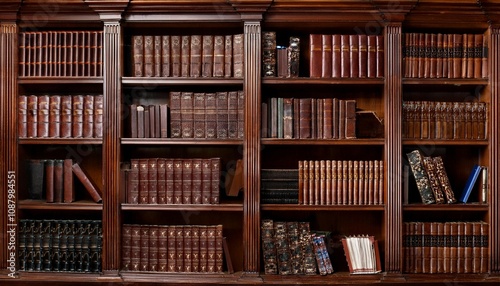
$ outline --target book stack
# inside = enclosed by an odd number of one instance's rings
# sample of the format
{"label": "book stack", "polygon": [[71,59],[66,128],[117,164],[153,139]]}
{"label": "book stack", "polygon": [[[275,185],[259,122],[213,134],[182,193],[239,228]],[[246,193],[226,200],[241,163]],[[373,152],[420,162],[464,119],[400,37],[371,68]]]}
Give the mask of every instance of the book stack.
{"label": "book stack", "polygon": [[288,46],[277,45],[276,32],[272,31],[267,31],[262,33],[262,73],[263,77],[280,77],[293,78],[299,76],[300,60],[300,38],[293,36],[289,38]]}
{"label": "book stack", "polygon": [[39,96],[33,95],[20,95],[18,99],[18,134],[19,138],[103,138],[103,95],[50,95],[43,95]]}
{"label": "book stack", "polygon": [[243,55],[244,44],[244,34],[237,34],[235,35],[137,35],[132,37],[133,76],[138,77],[227,77],[242,78],[243,74],[244,54]]}
{"label": "book stack", "polygon": [[439,139],[443,140],[452,139],[481,140],[487,139],[488,135],[487,129],[488,113],[488,104],[484,102],[463,102],[403,101],[403,125],[402,134],[403,138],[412,139]]}
{"label": "book stack", "polygon": [[[266,274],[278,274],[282,275],[301,274],[312,275],[317,274],[318,266],[316,263],[316,259],[326,263],[325,258],[331,264],[324,242],[315,246],[308,222],[275,222],[272,220],[267,219],[261,221],[261,230],[262,248],[264,260],[264,268]],[[321,274],[328,274],[326,268],[320,269]]]}
{"label": "book stack", "polygon": [[18,246],[19,270],[24,271],[46,271],[69,272],[96,273],[101,272],[102,230],[102,226],[101,221],[93,220],[41,220],[23,219],[19,221],[19,233],[18,231],[19,242]]}
{"label": "book stack", "polygon": [[298,168],[299,172],[299,204],[310,205],[380,205],[384,204],[384,165],[383,161],[375,160],[367,161],[345,160],[324,160],[306,161],[299,161]]}
{"label": "book stack", "polygon": [[356,100],[342,100],[335,98],[270,98],[268,102],[263,102],[261,116],[262,128],[261,137],[266,138],[305,139],[351,139],[356,138]]}
{"label": "book stack", "polygon": [[359,235],[357,236],[349,236],[342,239],[342,243],[348,264],[349,270],[351,274],[372,274],[381,272],[381,267],[380,256],[378,248],[378,243],[373,236],[363,235]]}
{"label": "book stack", "polygon": [[130,138],[168,138],[169,107],[168,104],[145,105],[131,104],[130,107]]}
{"label": "book stack", "polygon": [[261,204],[298,204],[298,169],[261,169]]}
{"label": "book stack", "polygon": [[415,33],[406,33],[402,36],[404,37],[403,53],[404,77],[413,78],[487,78],[488,71],[487,66],[488,49],[487,38],[480,34],[469,34]]}
{"label": "book stack", "polygon": [[57,76],[78,77],[98,77],[102,76],[102,63],[103,31],[45,31],[43,32],[24,32],[20,33],[19,62],[19,72],[21,77],[53,77]]}
{"label": "book stack", "polygon": [[205,93],[187,92],[170,92],[170,138],[219,139],[242,139],[244,136],[244,103],[245,97],[243,91],[230,91],[228,92],[209,92]]}
{"label": "book stack", "polygon": [[219,204],[220,191],[219,188],[220,182],[221,162],[221,158],[200,159],[144,158],[139,159],[132,159],[130,162],[130,167],[123,170],[126,179],[126,199],[128,204]]}
{"label": "book stack", "polygon": [[122,226],[122,270],[131,271],[173,272],[218,273],[222,273],[224,256],[223,249],[223,225],[143,225],[127,224]]}
{"label": "book stack", "polygon": [[439,156],[434,157],[424,156],[420,150],[415,150],[407,154],[411,170],[415,179],[418,190],[423,204],[431,204],[435,203],[437,204],[446,203],[451,204],[456,202],[456,200],[447,175],[442,158]]}
{"label": "book stack", "polygon": [[309,45],[310,51],[310,78],[379,78],[384,77],[384,43],[383,36],[377,35],[370,35],[310,34],[310,41]]}
{"label": "book stack", "polygon": [[102,198],[95,184],[77,162],[73,162],[71,158],[62,160],[54,159],[32,159],[27,162],[28,186],[28,194],[30,199],[39,200],[46,200],[47,203],[70,203],[75,201],[75,190],[73,182],[73,173],[80,181],[89,194],[96,203],[102,202]]}
{"label": "book stack", "polygon": [[408,273],[487,273],[489,261],[488,246],[488,236],[489,224],[478,220],[478,222],[405,222],[403,230],[404,271]]}

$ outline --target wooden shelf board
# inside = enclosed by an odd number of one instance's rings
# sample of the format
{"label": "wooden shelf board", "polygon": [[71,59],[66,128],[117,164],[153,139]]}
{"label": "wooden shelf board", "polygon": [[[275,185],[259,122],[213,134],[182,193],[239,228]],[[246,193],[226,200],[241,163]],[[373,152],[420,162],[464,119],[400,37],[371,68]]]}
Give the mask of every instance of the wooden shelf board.
{"label": "wooden shelf board", "polygon": [[485,140],[460,140],[456,139],[446,140],[424,139],[403,139],[402,142],[405,145],[458,145],[479,146],[487,146],[489,143],[487,139]]}
{"label": "wooden shelf board", "polygon": [[439,78],[403,78],[402,81],[403,84],[414,85],[454,85],[458,86],[465,85],[488,85],[488,79],[461,79]]}
{"label": "wooden shelf board", "polygon": [[170,211],[221,211],[238,212],[243,211],[243,204],[235,204],[237,203],[226,204],[222,203],[217,205],[191,204],[190,205],[184,204],[173,205],[155,204],[122,204],[121,207],[122,210],[138,210],[136,211],[145,210]]}
{"label": "wooden shelf board", "polygon": [[386,207],[383,205],[307,205],[285,204],[261,204],[261,210],[268,211],[383,211]]}
{"label": "wooden shelf board", "polygon": [[348,146],[355,145],[380,145],[380,146],[384,145],[384,138],[364,139],[292,139],[270,138],[262,138],[260,142],[264,145],[350,145]]}
{"label": "wooden shelf board", "polygon": [[406,211],[489,211],[489,204],[470,203],[468,204],[458,203],[455,204],[427,204],[429,205],[421,204],[411,204],[403,205],[403,210]]}
{"label": "wooden shelf board", "polygon": [[324,276],[320,275],[261,275],[263,280],[264,284],[282,284],[286,285],[297,284],[306,284],[321,285],[326,284],[330,285],[341,284],[343,285],[348,284],[356,285],[363,284],[381,283],[380,282],[383,276],[383,273],[372,274],[354,275],[347,272],[336,272],[329,275]]}
{"label": "wooden shelf board", "polygon": [[233,145],[235,146],[243,144],[243,140],[239,139],[196,139],[174,138],[121,138],[121,143],[125,145]]}
{"label": "wooden shelf board", "polygon": [[102,138],[19,138],[19,144],[24,145],[41,145],[45,144],[58,145],[63,145],[84,144],[89,144],[100,145],[104,142]]}
{"label": "wooden shelf board", "polygon": [[103,204],[98,204],[92,201],[77,201],[70,203],[48,203],[44,201],[40,200],[33,200],[27,199],[29,200],[22,200],[18,201],[18,208],[21,209],[44,210],[53,210],[57,211],[62,210],[89,210],[102,211],[103,207]]}
{"label": "wooden shelf board", "polygon": [[123,271],[119,273],[124,282],[146,282],[163,283],[174,284],[178,283],[203,284],[237,284],[238,279],[241,277],[241,273],[237,272],[232,274],[224,273],[175,273],[153,272],[143,272]]}
{"label": "wooden shelf board", "polygon": [[122,77],[122,83],[128,85],[158,86],[177,85],[187,85],[185,84],[194,85],[243,85],[243,78],[216,78],[212,77],[208,78],[194,78],[184,77],[186,78],[178,77],[170,77],[166,78],[156,77]]}
{"label": "wooden shelf board", "polygon": [[262,84],[273,84],[277,85],[282,84],[295,84],[299,85],[304,84],[327,85],[361,85],[359,84],[368,85],[370,84],[375,85],[384,85],[384,78],[310,78],[301,77],[297,78],[262,78]]}
{"label": "wooden shelf board", "polygon": [[58,77],[55,76],[51,77],[18,77],[18,84],[103,84],[103,77],[76,77],[62,76]]}

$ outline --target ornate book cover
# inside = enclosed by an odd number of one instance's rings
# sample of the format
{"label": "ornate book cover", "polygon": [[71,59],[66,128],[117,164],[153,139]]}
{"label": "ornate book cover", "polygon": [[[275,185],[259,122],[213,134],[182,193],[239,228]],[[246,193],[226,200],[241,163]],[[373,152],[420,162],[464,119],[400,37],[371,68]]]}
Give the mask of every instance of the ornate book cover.
{"label": "ornate book cover", "polygon": [[427,173],[424,166],[422,153],[418,150],[415,150],[407,154],[408,158],[412,172],[415,178],[420,195],[423,203],[426,204],[431,204],[436,202],[432,191]]}

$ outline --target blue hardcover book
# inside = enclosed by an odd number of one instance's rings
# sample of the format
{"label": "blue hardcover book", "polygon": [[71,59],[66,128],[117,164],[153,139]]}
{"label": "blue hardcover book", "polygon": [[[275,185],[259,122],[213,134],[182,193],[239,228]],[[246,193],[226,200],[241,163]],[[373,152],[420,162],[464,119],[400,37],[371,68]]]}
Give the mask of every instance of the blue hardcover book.
{"label": "blue hardcover book", "polygon": [[462,192],[460,199],[460,202],[467,203],[469,197],[476,182],[482,168],[482,167],[478,165],[474,165],[471,172],[469,177]]}

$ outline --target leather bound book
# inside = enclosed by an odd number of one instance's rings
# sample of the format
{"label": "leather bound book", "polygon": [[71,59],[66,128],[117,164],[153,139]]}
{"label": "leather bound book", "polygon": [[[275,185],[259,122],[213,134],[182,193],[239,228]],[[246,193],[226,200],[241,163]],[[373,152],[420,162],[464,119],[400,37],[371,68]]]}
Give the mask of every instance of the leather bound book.
{"label": "leather bound book", "polygon": [[54,162],[53,184],[53,188],[54,202],[59,203],[64,202],[64,160],[53,160]]}
{"label": "leather bound book", "polygon": [[378,205],[381,204],[381,201],[379,201],[380,195],[379,197],[380,188],[379,190],[380,176],[380,163],[378,160],[374,160],[373,163],[373,194],[374,192],[373,199],[373,203],[374,205]]}
{"label": "leather bound book", "polygon": [[420,138],[423,139],[429,139],[430,137],[430,118],[429,101],[421,101],[420,104],[421,109],[420,114]]}
{"label": "leather bound book", "polygon": [[341,35],[341,47],[340,45],[341,51],[341,64],[340,77],[350,77],[350,69],[351,71],[350,65],[351,61],[350,54],[350,36],[348,35]]}
{"label": "leather bound book", "polygon": [[332,161],[330,160],[325,160],[324,178],[325,178],[324,186],[325,194],[325,200],[324,204],[327,205],[331,205],[332,203],[332,193],[333,195],[332,186]]}
{"label": "leather bound book", "polygon": [[[215,70],[214,65],[215,48],[214,37],[213,35],[202,35],[202,47],[201,70],[201,75],[204,77],[213,77],[213,71]],[[219,37],[219,54],[221,53],[220,48],[223,47],[223,42]],[[219,68],[223,66],[221,62],[218,63],[220,64]],[[220,55],[219,58],[223,58]]]}
{"label": "leather bound book", "polygon": [[359,40],[358,35],[349,35],[349,45],[350,65],[350,77],[353,78],[358,78],[359,76]]}
{"label": "leather bound book", "polygon": [[464,222],[463,235],[463,246],[462,244],[463,252],[463,273],[472,273],[473,265],[473,223],[471,222]]}
{"label": "leather bound book", "polygon": [[149,247],[149,226],[142,225],[141,227],[140,225],[140,258],[139,271],[148,271],[149,269],[149,252],[150,254]]}
{"label": "leather bound book", "polygon": [[316,114],[315,119],[316,124],[315,128],[316,138],[319,139],[324,139],[323,136],[323,120],[324,110],[323,100],[318,98],[319,99],[314,99],[316,103],[316,107],[315,114]]}
{"label": "leather bound book", "polygon": [[359,59],[358,63],[359,77],[362,78],[366,78],[368,74],[367,68],[368,68],[367,62],[368,60],[368,39],[367,35],[358,35],[358,45]]}
{"label": "leather bound book", "polygon": [[152,138],[151,133],[151,129],[150,124],[151,126],[150,107],[148,106],[144,106],[143,117],[143,125],[140,126],[144,126],[143,128],[144,134],[144,138]]}
{"label": "leather bound book", "polygon": [[268,31],[264,31],[266,32],[262,32],[262,77],[276,77],[276,32]]}
{"label": "leather bound book", "polygon": [[97,95],[95,96],[94,97],[94,108],[93,137],[96,138],[102,138],[103,136],[103,127],[104,105],[104,100],[103,95]]}
{"label": "leather bound book", "polygon": [[368,160],[365,166],[365,172],[366,172],[367,169],[367,174],[365,173],[365,178],[366,180],[367,178],[368,192],[367,205],[373,205],[375,201],[375,185],[374,181],[375,175],[375,166],[374,161],[370,160],[369,162]]}
{"label": "leather bound book", "polygon": [[158,159],[156,158],[151,158],[147,160],[148,164],[147,169],[148,175],[147,183],[148,181],[148,203],[151,204],[157,204],[158,202]]}
{"label": "leather bound book", "polygon": [[137,138],[138,136],[138,119],[137,104],[131,104],[130,107],[130,137],[133,138]]}
{"label": "leather bound book", "polygon": [[154,76],[157,77],[161,77],[162,75],[162,36],[158,35],[155,35],[153,39],[154,39]]}
{"label": "leather bound book", "polygon": [[[368,35],[367,38],[367,47],[366,66],[367,64],[366,71],[366,76],[369,78],[375,78],[377,75],[377,50],[376,43],[377,43],[375,35]],[[408,65],[408,63],[405,64]]]}
{"label": "leather bound book", "polygon": [[147,36],[144,36],[144,77],[153,77],[154,75],[154,36],[149,35],[145,35]]}
{"label": "leather bound book", "polygon": [[357,190],[358,196],[358,203],[359,205],[363,205],[367,204],[367,202],[364,198],[367,191],[365,181],[365,166],[364,161],[359,160],[358,165],[358,192]]}
{"label": "leather bound book", "polygon": [[149,167],[148,163],[148,159],[139,159],[139,204],[148,204],[149,200],[149,190],[148,167]]}
{"label": "leather bound book", "polygon": [[47,95],[38,96],[37,128],[37,137],[40,138],[44,138],[48,137],[49,133],[49,96]]}
{"label": "leather bound book", "polygon": [[170,77],[171,75],[171,51],[170,36],[168,35],[162,35],[161,38],[161,77]]}
{"label": "leather bound book", "polygon": [[417,58],[417,72],[418,78],[424,78],[425,70],[425,33],[417,33],[417,53],[418,51]]}
{"label": "leather bound book", "polygon": [[418,150],[415,150],[407,154],[408,158],[412,172],[414,176],[423,204],[431,204],[436,202],[433,194],[427,173],[425,170],[422,153]]}
{"label": "leather bound book", "polygon": [[379,172],[378,181],[379,179],[378,187],[378,191],[377,189],[379,199],[378,200],[378,201],[380,205],[384,204],[384,163],[383,161],[379,161]]}
{"label": "leather bound book", "polygon": [[298,204],[300,205],[304,204],[304,165],[303,161],[298,160]]}
{"label": "leather bound book", "polygon": [[159,271],[159,255],[158,257],[159,251],[158,241],[159,239],[159,227],[153,226],[149,226],[149,237],[148,235],[149,241],[148,250],[149,254],[148,269],[148,271]]}
{"label": "leather bound book", "polygon": [[482,78],[487,78],[489,77],[488,64],[488,37],[483,35],[482,54],[482,59],[481,68]]}
{"label": "leather bound book", "polygon": [[216,255],[216,233],[215,226],[207,226],[207,272],[210,273],[215,273]]}
{"label": "leather bound book", "polygon": [[192,194],[193,190],[192,183],[192,176],[193,170],[192,163],[192,159],[183,159],[182,162],[182,204],[192,204]]}
{"label": "leather bound book", "polygon": [[422,123],[422,102],[420,101],[414,101],[412,107],[412,113],[413,121],[412,119],[413,129],[413,138],[417,138],[417,139],[421,138],[421,133],[422,127],[421,129]]}
{"label": "leather bound book", "polygon": [[481,250],[480,252],[481,246],[481,222],[471,222],[472,226],[471,240],[472,251],[471,255],[472,253],[471,273],[480,273],[481,265]]}
{"label": "leather bound book", "polygon": [[165,159],[165,165],[166,171],[165,169],[165,174],[166,180],[165,178],[166,184],[165,188],[166,196],[166,204],[174,204],[174,188],[175,184],[174,175],[174,160],[172,159]]}
{"label": "leather bound book", "polygon": [[176,226],[175,231],[176,231],[175,236],[175,240],[176,246],[175,244],[176,260],[176,264],[175,271],[178,272],[183,272],[184,270],[184,226]]}
{"label": "leather bound book", "polygon": [[303,203],[304,205],[308,205],[310,203],[309,188],[310,190],[309,183],[309,162],[306,160],[304,160],[303,163],[303,186],[302,191]]}
{"label": "leather bound book", "polygon": [[444,109],[441,102],[435,102],[435,108],[434,106],[435,114],[435,136],[431,138],[435,139],[439,139],[444,138],[444,128]]}
{"label": "leather bound book", "polygon": [[473,55],[473,73],[472,77],[478,79],[482,77],[482,66],[481,68],[482,63],[483,35],[481,34],[476,34],[472,36],[474,36],[473,43],[474,54]]}
{"label": "leather bound book", "polygon": [[427,156],[426,155],[423,159],[424,167],[429,179],[431,189],[433,193],[435,201],[435,203],[440,204],[444,203],[445,202],[444,195],[442,191],[441,186],[434,161],[431,157]]}
{"label": "leather bound book", "polygon": [[339,107],[338,118],[339,116],[338,125],[338,139],[345,139],[346,123],[346,105],[345,100],[339,100]]}
{"label": "leather bound book", "polygon": [[270,126],[269,125],[269,112],[268,103],[266,102],[262,102],[261,105],[261,135],[260,133],[261,138],[266,138],[270,137],[268,133],[269,131]]}
{"label": "leather bound book", "polygon": [[339,137],[339,101],[337,98],[333,98],[332,101],[332,138],[334,139],[338,139]]}
{"label": "leather bound book", "polygon": [[[235,34],[233,37],[233,44],[232,42],[233,52],[232,56],[233,64],[233,77],[238,78],[242,78],[244,75],[244,34]],[[226,53],[227,55],[227,50]],[[227,76],[227,71],[226,74]]]}
{"label": "leather bound book", "polygon": [[453,34],[452,37],[452,47],[451,47],[453,51],[452,62],[452,77],[450,78],[461,78],[462,74],[462,64],[463,42],[463,35],[461,34]]}
{"label": "leather bound book", "polygon": [[183,256],[184,254],[183,261],[183,270],[180,272],[193,272],[192,267],[192,231],[191,226],[187,225],[188,226],[183,226]]}
{"label": "leather bound book", "polygon": [[202,64],[202,36],[200,35],[191,35],[190,40],[190,47],[189,52],[190,50],[189,59],[190,64],[189,71],[189,76],[194,78],[199,77],[201,76]]}
{"label": "leather bound book", "polygon": [[446,198],[446,202],[450,204],[455,203],[456,199],[447,175],[442,158],[439,156],[433,158],[436,169],[436,173],[437,173],[442,190]]}
{"label": "leather bound book", "polygon": [[431,68],[431,47],[432,49],[431,42],[431,34],[429,33],[424,33],[424,72],[423,77],[426,78],[430,78],[431,76],[431,72],[430,74]]}
{"label": "leather bound book", "polygon": [[28,36],[26,32],[21,32],[19,38],[19,53],[20,57],[19,62],[19,75],[21,76],[25,76],[27,75],[26,71],[26,67],[28,59],[28,49],[27,44],[28,46],[29,42]]}
{"label": "leather bound book", "polygon": [[308,138],[312,138],[311,114],[312,110],[312,99],[310,98],[300,98],[299,101],[299,125],[300,123],[299,137],[297,138],[303,139]]}
{"label": "leather bound book", "polygon": [[192,159],[191,162],[192,171],[191,182],[191,203],[194,204],[202,204],[202,168],[203,168],[201,159]]}
{"label": "leather bound book", "polygon": [[49,132],[48,137],[52,138],[56,138],[60,137],[60,130],[61,108],[61,96],[57,95],[54,95],[49,97],[49,126],[48,130]]}
{"label": "leather bound book", "polygon": [[356,101],[354,100],[345,100],[345,138],[347,139],[351,139],[356,138]]}
{"label": "leather bound book", "polygon": [[238,101],[237,106],[238,104],[237,111],[237,138],[239,139],[243,139],[245,135],[245,94],[243,90],[240,90],[236,93],[238,93]]}
{"label": "leather bound book", "polygon": [[287,77],[292,78],[299,77],[300,65],[300,38],[296,37],[290,37],[289,39],[288,56],[288,70]]}
{"label": "leather bound book", "polygon": [[209,272],[208,271],[208,264],[207,266],[208,258],[208,230],[209,226],[199,226],[199,271],[203,273]]}
{"label": "leather bound book", "polygon": [[488,111],[488,107],[487,103],[483,102],[478,102],[477,114],[478,114],[477,120],[478,122],[478,135],[477,139],[487,139],[487,129]]}
{"label": "leather bound book", "polygon": [[76,198],[73,180],[73,176],[72,167],[73,163],[72,159],[64,159],[63,166],[63,202],[65,203],[69,203],[74,202]]}
{"label": "leather bound book", "polygon": [[206,125],[205,134],[206,138],[213,139],[217,138],[217,121],[218,117],[217,108],[217,98],[218,98],[216,93],[206,93],[205,96],[205,127]]}
{"label": "leather bound book", "polygon": [[224,38],[224,77],[232,77],[233,73],[233,36],[231,35],[225,35]]}
{"label": "leather bound book", "polygon": [[183,190],[183,163],[182,159],[174,159],[173,162],[173,203],[176,204],[182,204],[183,200],[182,192]]}
{"label": "leather bound book", "polygon": [[464,139],[472,139],[472,102],[465,102],[464,115]]}
{"label": "leather bound book", "polygon": [[194,138],[205,138],[206,136],[205,132],[206,128],[205,123],[206,125],[205,118],[205,93],[193,93],[193,128],[194,128],[193,132]]}
{"label": "leather bound book", "polygon": [[131,269],[131,258],[132,236],[132,226],[130,225],[123,225],[122,228],[122,241],[121,270],[128,271],[132,270]]}
{"label": "leather bound book", "polygon": [[92,138],[93,136],[94,114],[94,96],[90,95],[85,95],[83,99],[83,125],[82,134],[83,138]]}
{"label": "leather bound book", "polygon": [[157,195],[156,202],[159,204],[165,204],[167,203],[166,196],[166,159],[160,158],[158,158],[156,163],[157,165],[156,185]]}
{"label": "leather bound book", "polygon": [[332,76],[333,78],[337,78],[341,77],[341,60],[342,62],[341,53],[341,35],[339,34],[333,34],[332,37]]}
{"label": "leather bound book", "polygon": [[320,166],[320,162],[319,160],[315,160],[314,163],[314,170],[313,174],[314,178],[314,184],[313,182],[314,188],[314,193],[311,197],[313,198],[312,204],[315,205],[320,205],[320,194],[321,192],[320,185],[321,176],[320,171],[321,173]]}
{"label": "leather bound book", "polygon": [[90,178],[86,173],[79,165],[76,161],[72,166],[72,168],[73,172],[83,185],[94,201],[94,202],[98,203],[102,202],[102,198],[94,183],[92,182]]}
{"label": "leather bound book", "polygon": [[337,160],[336,162],[336,166],[333,166],[333,161],[332,164],[332,180],[336,180],[336,184],[332,182],[332,185],[336,185],[336,188],[334,188],[335,193],[332,197],[332,203],[335,205],[342,205],[343,203],[343,196],[342,192],[343,188],[343,165],[342,160]]}
{"label": "leather bound book", "polygon": [[454,126],[453,121],[454,123],[453,116],[453,103],[451,102],[442,102],[441,105],[444,110],[443,112],[444,116],[444,123],[443,125],[444,135],[443,139],[453,139],[453,133],[454,135],[453,129]]}
{"label": "leather bound book", "polygon": [[291,98],[284,98],[283,101],[283,138],[288,139],[292,139],[293,137],[293,99]]}
{"label": "leather bound book", "polygon": [[293,98],[293,120],[292,118],[293,124],[293,138],[298,139],[300,138],[300,99],[296,98]]}
{"label": "leather bound book", "polygon": [[176,243],[177,238],[176,236],[177,232],[176,228],[181,226],[166,226],[167,230],[167,272],[177,272],[177,246],[177,241]]}
{"label": "leather bound book", "polygon": [[158,261],[158,266],[157,271],[160,272],[167,272],[168,268],[168,227],[164,226],[159,226],[157,230],[158,242],[157,241],[158,249],[158,255],[157,253]]}
{"label": "leather bound book", "polygon": [[321,77],[324,78],[331,78],[332,76],[332,35],[328,35],[322,34],[324,35],[320,35],[322,43],[321,44],[322,49],[320,50],[322,51],[321,58],[322,67],[321,72]]}
{"label": "leather bound book", "polygon": [[137,225],[131,225],[131,261],[130,270],[133,271],[140,271],[141,259],[141,226]]}
{"label": "leather bound book", "polygon": [[95,75],[98,76],[102,76],[103,72],[102,73],[103,65],[103,31],[98,31],[97,34],[97,41],[96,48],[97,46],[96,57],[96,71]]}
{"label": "leather bound book", "polygon": [[474,69],[475,55],[475,35],[473,34],[467,34],[467,44],[465,52],[466,51],[467,55],[466,60],[467,58],[466,69],[466,77],[469,78],[474,78],[475,68]]}
{"label": "leather bound book", "polygon": [[182,134],[181,130],[181,92],[170,92],[170,98],[169,102],[170,108],[170,138],[181,138]]}
{"label": "leather bound book", "polygon": [[408,60],[409,68],[409,76],[407,77],[414,78],[418,77],[418,34],[416,33],[410,33],[409,40],[410,45],[409,50],[409,56]]}
{"label": "leather bound book", "polygon": [[27,96],[25,95],[21,95],[19,96],[18,97],[18,137],[21,138],[26,138],[27,136],[27,129],[28,113],[28,109]]}
{"label": "leather bound book", "polygon": [[171,45],[171,76],[174,77],[180,77],[181,75],[181,36],[173,35],[171,37],[170,35]]}
{"label": "leather bound book", "polygon": [[287,77],[288,69],[288,51],[287,47],[281,46],[277,46],[277,72],[277,76],[281,78]]}
{"label": "leather bound book", "polygon": [[452,112],[453,124],[452,122],[453,128],[453,134],[452,139],[462,139],[461,135],[460,117],[463,115],[460,113],[459,102],[453,102],[452,105]]}
{"label": "leather bound book", "polygon": [[343,188],[339,190],[341,194],[341,198],[339,201],[342,205],[346,205],[349,204],[349,181],[348,183],[349,177],[349,164],[348,160],[344,160],[340,162],[342,163],[341,168],[338,168],[338,171],[341,171],[342,187]]}
{"label": "leather bound book", "polygon": [[453,55],[450,44],[451,44],[452,34],[443,34],[443,78],[450,78],[451,76],[450,72],[450,68],[452,61],[451,55],[452,56]]}
{"label": "leather bound book", "polygon": [[218,273],[222,273],[223,271],[223,262],[224,258],[223,251],[223,226],[221,225],[216,225],[215,227],[214,225],[215,231],[215,272]]}
{"label": "leather bound book", "polygon": [[230,139],[234,139],[238,138],[238,91],[230,91],[226,94],[228,94],[227,98],[228,102],[228,138]]}
{"label": "leather bound book", "polygon": [[377,65],[377,73],[376,77],[379,78],[383,78],[384,76],[384,39],[382,35],[377,35],[376,38],[376,45]]}
{"label": "leather bound book", "polygon": [[60,130],[60,137],[63,138],[68,138],[72,137],[72,123],[73,119],[72,108],[72,100],[73,100],[72,96],[66,95],[65,96],[61,96],[61,109]]}
{"label": "leather bound book", "polygon": [[278,98],[272,97],[274,98],[270,98],[269,109],[269,122],[270,120],[269,127],[269,138],[278,138]]}
{"label": "leather bound book", "polygon": [[468,54],[468,48],[469,34],[465,33],[463,34],[462,35],[462,39],[463,43],[461,53],[461,61],[460,63],[462,67],[461,68],[461,73],[459,78],[467,78]]}
{"label": "leather bound book", "polygon": [[220,184],[220,180],[221,162],[220,158],[212,158],[211,160],[210,158],[211,164],[211,194],[210,203],[213,204],[219,204],[220,202],[220,192],[219,188]]}
{"label": "leather bound book", "polygon": [[45,198],[47,203],[51,203],[55,202],[55,198],[54,191],[55,193],[54,184],[54,160],[50,159],[49,160],[45,160],[45,167],[44,165],[45,171]]}
{"label": "leather bound book", "polygon": [[437,76],[437,34],[430,34],[430,44],[429,42],[430,48],[430,52],[429,56],[430,60],[430,66],[429,77],[432,78],[436,78]]}
{"label": "leather bound book", "polygon": [[131,159],[130,164],[131,167],[127,177],[126,198],[126,202],[129,204],[137,204],[140,202],[139,193],[139,185],[140,181],[139,176],[139,160],[137,159]]}
{"label": "leather bound book", "polygon": [[211,188],[212,184],[211,183],[212,177],[211,164],[211,160],[209,159],[202,159],[202,163],[201,161],[202,167],[202,179],[201,186],[202,204],[211,204]]}
{"label": "leather bound book", "polygon": [[72,137],[75,138],[82,138],[83,136],[83,123],[84,115],[83,117],[84,96],[82,95],[75,95],[73,96],[72,97]]}
{"label": "leather bound book", "polygon": [[160,138],[168,138],[168,134],[169,128],[168,129],[169,121],[169,108],[168,104],[160,104],[159,107],[159,118]]}
{"label": "leather bound book", "polygon": [[212,76],[215,77],[224,77],[225,59],[225,36],[219,35],[215,35],[213,39],[213,67]]}
{"label": "leather bound book", "polygon": [[485,222],[481,222],[480,238],[481,242],[480,247],[480,256],[481,258],[480,269],[479,273],[487,273],[489,270],[489,264],[490,258],[488,250],[489,232],[489,224]]}
{"label": "leather bound book", "polygon": [[326,98],[324,99],[320,99],[322,102],[323,107],[322,118],[323,122],[322,123],[322,138],[325,139],[329,139],[333,138],[332,126],[333,120],[332,115],[333,117],[333,99],[331,98]]}
{"label": "leather bound book", "polygon": [[193,129],[194,124],[193,117],[193,105],[194,103],[193,92],[182,92],[181,95],[180,118],[181,116],[181,130],[182,138],[194,138]]}
{"label": "leather bound book", "polygon": [[436,62],[436,78],[443,78],[443,59],[444,55],[443,46],[443,36],[445,36],[441,33],[437,33],[435,42],[436,48],[436,56],[435,54]]}
{"label": "leather bound book", "polygon": [[228,92],[217,92],[216,95],[216,106],[217,127],[217,131],[216,138],[221,139],[227,139],[228,137]]}
{"label": "leather bound book", "polygon": [[[137,105],[133,104],[130,106],[136,110],[135,114],[134,114],[137,118],[136,120],[132,119],[133,120],[137,122],[136,126],[137,126],[136,129],[131,130],[133,135],[136,130],[137,134],[136,138],[144,138],[145,136],[145,107],[141,105]],[[132,128],[136,127],[134,126],[132,126]]]}
{"label": "leather bound book", "polygon": [[429,135],[428,137],[429,139],[433,139],[436,138],[436,102],[430,101],[428,101],[428,108],[427,106],[428,114]]}

